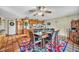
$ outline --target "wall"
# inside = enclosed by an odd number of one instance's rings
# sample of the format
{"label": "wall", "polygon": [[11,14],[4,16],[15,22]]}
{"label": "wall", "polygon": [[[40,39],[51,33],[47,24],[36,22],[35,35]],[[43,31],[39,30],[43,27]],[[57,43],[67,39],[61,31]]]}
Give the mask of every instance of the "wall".
{"label": "wall", "polygon": [[[68,29],[70,28],[70,24],[71,20],[75,20],[73,19],[78,18],[78,15],[72,15],[70,16],[66,16],[58,18],[48,20],[47,19],[45,23],[47,28],[54,28],[56,30],[60,30],[59,35],[67,36],[68,34]],[[47,22],[51,22],[51,25],[47,25]]]}
{"label": "wall", "polygon": [[[7,20],[9,19],[7,19],[1,18],[0,29],[0,30],[4,30],[4,31],[0,33],[1,34],[8,34],[8,30],[10,34],[11,32],[12,34],[17,32],[16,31],[15,28],[16,30],[16,23],[14,26],[10,26],[8,22]],[[15,22],[15,20],[10,20],[9,22],[12,21],[10,22]],[[9,27],[9,28],[8,29],[8,27]]]}

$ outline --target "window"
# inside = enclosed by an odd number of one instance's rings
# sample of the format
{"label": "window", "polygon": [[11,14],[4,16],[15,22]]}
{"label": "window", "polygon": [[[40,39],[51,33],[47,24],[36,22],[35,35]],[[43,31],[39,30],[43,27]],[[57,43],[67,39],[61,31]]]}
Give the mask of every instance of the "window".
{"label": "window", "polygon": [[0,26],[1,24],[1,17],[0,19]]}

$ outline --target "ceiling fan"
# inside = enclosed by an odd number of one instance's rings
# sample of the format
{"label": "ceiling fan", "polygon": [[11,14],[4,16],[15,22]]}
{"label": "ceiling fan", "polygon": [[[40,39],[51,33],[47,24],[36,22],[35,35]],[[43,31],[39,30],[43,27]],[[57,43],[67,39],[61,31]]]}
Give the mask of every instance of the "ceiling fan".
{"label": "ceiling fan", "polygon": [[45,16],[46,13],[49,14],[53,13],[52,12],[50,9],[44,6],[37,6],[36,8],[28,11],[29,13],[33,13],[33,16],[38,16],[36,15]]}

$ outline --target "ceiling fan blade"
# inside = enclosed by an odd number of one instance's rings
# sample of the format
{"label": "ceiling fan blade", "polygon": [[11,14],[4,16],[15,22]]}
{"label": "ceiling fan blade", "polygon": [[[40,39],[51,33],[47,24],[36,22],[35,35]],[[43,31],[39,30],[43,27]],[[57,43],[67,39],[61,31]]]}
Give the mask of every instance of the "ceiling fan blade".
{"label": "ceiling fan blade", "polygon": [[33,10],[29,10],[29,12],[35,12],[36,10],[34,8]]}
{"label": "ceiling fan blade", "polygon": [[36,9],[39,10],[41,9],[41,6],[37,6]]}
{"label": "ceiling fan blade", "polygon": [[45,11],[45,13],[52,13],[52,11]]}

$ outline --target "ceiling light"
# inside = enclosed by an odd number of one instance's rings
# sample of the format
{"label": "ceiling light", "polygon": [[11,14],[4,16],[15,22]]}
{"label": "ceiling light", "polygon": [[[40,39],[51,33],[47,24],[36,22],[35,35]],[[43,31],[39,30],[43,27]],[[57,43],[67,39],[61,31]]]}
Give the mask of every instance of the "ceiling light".
{"label": "ceiling light", "polygon": [[42,15],[44,13],[42,12],[38,12],[38,15]]}

